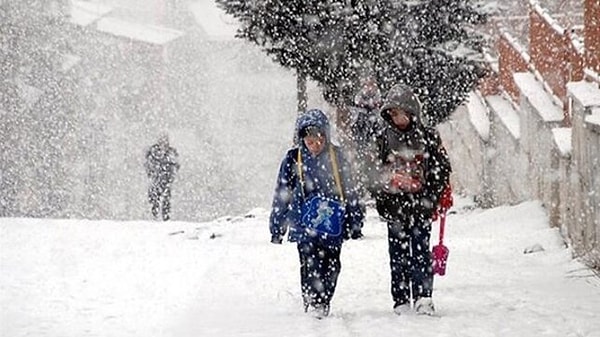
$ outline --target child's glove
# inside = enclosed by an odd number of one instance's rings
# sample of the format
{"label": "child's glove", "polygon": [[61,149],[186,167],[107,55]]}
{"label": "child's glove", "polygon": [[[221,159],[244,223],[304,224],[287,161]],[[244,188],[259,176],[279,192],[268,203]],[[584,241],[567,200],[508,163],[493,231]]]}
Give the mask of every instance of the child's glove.
{"label": "child's glove", "polygon": [[451,208],[453,204],[453,199],[451,186],[447,185],[443,191],[439,202],[439,208],[443,210],[447,210]]}
{"label": "child's glove", "polygon": [[361,230],[353,230],[350,236],[352,240],[355,240],[360,239],[365,235],[363,235]]}
{"label": "child's glove", "polygon": [[362,222],[360,225],[356,225],[345,233],[344,234],[344,239],[346,240],[353,239],[351,240],[356,240],[361,238],[365,235],[362,234]]}
{"label": "child's glove", "polygon": [[414,193],[420,191],[422,186],[421,181],[410,176],[403,174],[397,173],[392,176],[391,182],[391,186],[400,190],[407,192]]}
{"label": "child's glove", "polygon": [[271,243],[276,244],[282,244],[283,239],[281,235],[277,234],[273,234],[271,238]]}
{"label": "child's glove", "polygon": [[439,200],[438,207],[436,208],[432,217],[432,221],[437,221],[438,218],[440,214],[445,212],[450,209],[453,205],[453,199],[451,186],[448,184],[443,190]]}

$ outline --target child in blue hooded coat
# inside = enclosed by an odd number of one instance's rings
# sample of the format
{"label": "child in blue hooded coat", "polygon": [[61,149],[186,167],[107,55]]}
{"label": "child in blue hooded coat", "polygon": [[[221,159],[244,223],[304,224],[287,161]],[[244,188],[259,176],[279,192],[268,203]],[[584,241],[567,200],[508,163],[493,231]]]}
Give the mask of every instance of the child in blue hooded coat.
{"label": "child in blue hooded coat", "polygon": [[306,312],[310,308],[317,318],[327,317],[341,267],[340,253],[343,240],[361,229],[364,215],[359,206],[356,188],[352,182],[349,165],[344,158],[339,147],[331,143],[329,120],[321,110],[312,109],[299,116],[296,125],[296,138],[299,144],[288,151],[281,164],[277,180],[270,221],[271,243],[282,244],[283,237],[287,231],[289,241],[297,243],[300,261],[301,287]]}

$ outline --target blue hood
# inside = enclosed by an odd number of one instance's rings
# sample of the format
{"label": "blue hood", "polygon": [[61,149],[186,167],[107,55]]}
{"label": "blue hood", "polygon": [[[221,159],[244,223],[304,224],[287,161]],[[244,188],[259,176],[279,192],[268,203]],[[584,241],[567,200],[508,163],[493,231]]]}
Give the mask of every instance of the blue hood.
{"label": "blue hood", "polygon": [[298,118],[296,122],[296,133],[295,138],[300,141],[300,135],[301,131],[307,127],[312,126],[317,127],[324,132],[328,142],[330,138],[330,127],[328,119],[324,112],[318,109],[311,109],[301,114]]}

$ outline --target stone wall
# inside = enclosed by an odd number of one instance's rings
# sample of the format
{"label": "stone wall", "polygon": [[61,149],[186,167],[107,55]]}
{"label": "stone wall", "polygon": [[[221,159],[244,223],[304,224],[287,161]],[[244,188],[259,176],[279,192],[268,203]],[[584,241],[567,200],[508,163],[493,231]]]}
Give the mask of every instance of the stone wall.
{"label": "stone wall", "polygon": [[514,204],[530,199],[540,200],[548,212],[551,226],[560,228],[566,242],[571,245],[578,256],[600,256],[600,89],[597,83],[573,82],[568,85],[568,93],[572,103],[572,127],[562,127],[562,109],[553,102],[551,94],[546,92],[536,78],[531,73],[518,73],[513,77],[520,93],[518,106],[505,96],[497,95],[483,97],[478,93],[472,93],[467,104],[461,107],[450,120],[439,127],[440,131],[451,156],[454,172],[452,179],[457,192],[475,195],[482,205],[490,207],[505,204]]}
{"label": "stone wall", "polygon": [[567,215],[563,225],[569,241],[579,254],[586,255],[590,252],[600,252],[600,122],[600,90],[597,85],[585,82],[569,83],[569,95],[573,102],[572,116],[573,120],[572,151],[572,168],[569,176],[565,177],[570,181],[565,187],[569,192],[569,200],[566,205],[573,208],[562,209]]}
{"label": "stone wall", "polygon": [[583,28],[563,27],[535,0],[528,0],[528,40],[525,48],[508,32],[508,26],[497,36],[496,50],[499,59],[490,62],[499,65],[487,79],[482,82],[478,91],[440,129],[450,153],[455,172],[452,177],[458,192],[476,195],[483,206],[517,203],[529,199],[539,199],[547,209],[551,226],[560,228],[564,238],[578,256],[587,257],[590,265],[600,269],[600,79],[599,71],[600,29],[600,1],[586,0],[584,4],[584,21]]}
{"label": "stone wall", "polygon": [[487,194],[490,189],[487,185],[488,181],[485,162],[488,155],[489,125],[482,125],[476,121],[483,121],[487,120],[487,113],[483,104],[475,93],[471,93],[469,101],[465,106],[461,106],[454,114],[452,119],[440,126],[440,131],[446,147],[450,149],[449,153],[452,165],[458,169],[453,169],[453,187],[455,192],[475,195],[478,200],[486,205],[489,205],[489,198]]}

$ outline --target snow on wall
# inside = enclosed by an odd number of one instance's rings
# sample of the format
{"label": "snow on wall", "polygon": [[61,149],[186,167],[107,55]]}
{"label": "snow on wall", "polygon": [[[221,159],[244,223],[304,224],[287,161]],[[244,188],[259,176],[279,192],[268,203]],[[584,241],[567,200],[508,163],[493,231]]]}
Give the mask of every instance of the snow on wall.
{"label": "snow on wall", "polygon": [[470,121],[484,141],[488,141],[489,137],[490,123],[487,108],[483,102],[481,96],[474,92],[470,92],[468,98],[467,105],[467,109]]}
{"label": "snow on wall", "polygon": [[[600,172],[596,172],[600,166],[600,128],[600,105],[582,108],[581,101],[587,104],[596,103],[600,97],[600,91],[594,83],[583,82],[570,85],[574,101],[574,128],[560,126],[561,118],[548,118],[548,107],[555,109],[548,94],[535,80],[534,75],[518,74],[517,78],[521,91],[521,104],[516,112],[511,102],[500,96],[487,96],[484,102],[487,106],[468,104],[457,111],[449,122],[441,125],[440,129],[448,147],[454,166],[453,180],[462,190],[485,198],[491,205],[517,202],[527,199],[539,199],[548,210],[552,226],[561,226],[575,222],[574,218],[581,212],[586,214],[586,226],[595,221],[591,217],[598,212],[591,204],[597,202],[587,194],[600,188]],[[489,109],[491,124],[489,137],[484,137],[475,123],[482,121],[474,120],[470,115],[480,113],[485,109]],[[587,235],[574,241],[590,242],[591,238]],[[587,228],[582,233],[593,233],[598,229]],[[474,183],[473,177],[479,178],[479,184]],[[521,137],[516,137],[516,130],[520,131]],[[464,111],[470,107],[474,112]],[[573,180],[574,175],[582,178]],[[556,116],[560,115],[559,111],[554,111]],[[588,126],[583,127],[584,119]]]}
{"label": "snow on wall", "polygon": [[485,97],[487,103],[498,118],[499,120],[510,133],[515,140],[519,139],[521,134],[520,129],[520,122],[518,114],[513,107],[512,103],[503,97],[499,95],[494,95]]}
{"label": "snow on wall", "polygon": [[540,116],[544,122],[562,122],[563,118],[563,114],[561,108],[554,103],[550,95],[545,93],[542,83],[537,80],[533,74],[526,72],[528,73],[518,73],[514,74],[514,78],[522,96],[527,99],[535,110],[539,112]]}
{"label": "snow on wall", "polygon": [[522,47],[518,42],[509,32],[505,31],[503,31],[501,35],[502,38],[511,46],[514,51],[516,51],[525,62],[528,63],[531,61],[530,56],[527,51],[527,50]]}
{"label": "snow on wall", "polygon": [[[529,73],[519,73],[514,75],[521,94],[520,103],[521,125],[522,138],[521,143],[529,162],[527,182],[532,196],[541,200],[545,206],[551,209],[551,205],[558,204],[558,187],[556,183],[559,164],[558,151],[555,145],[552,129],[556,127],[562,126],[563,116],[562,110],[553,104],[553,100],[533,74]],[[554,226],[558,221],[558,213],[550,213],[550,221]]]}
{"label": "snow on wall", "polygon": [[572,134],[572,128],[568,127],[562,127],[560,128],[553,128],[552,131],[555,143],[557,148],[560,152],[561,156],[567,157],[571,154],[572,148],[572,140],[571,142]]}
{"label": "snow on wall", "polygon": [[556,33],[560,35],[564,35],[564,28],[545,10],[541,7],[537,0],[530,0],[529,2],[532,9],[546,21],[549,25]]}
{"label": "snow on wall", "polygon": [[599,74],[591,69],[586,68],[585,70],[584,68],[584,75],[585,73],[586,80],[592,81],[598,83],[600,86],[600,74]]}
{"label": "snow on wall", "polygon": [[580,103],[582,105],[588,107],[596,106],[600,106],[600,87],[592,85],[588,82],[582,81],[577,82],[572,82],[567,84],[567,88],[570,94],[576,98]]}
{"label": "snow on wall", "polygon": [[470,195],[474,195],[480,200],[486,200],[486,187],[484,182],[488,180],[485,177],[484,166],[486,154],[486,146],[479,132],[472,123],[468,110],[466,105],[461,105],[448,121],[439,125],[438,128],[449,154],[453,170],[451,179],[454,191]]}
{"label": "snow on wall", "polygon": [[489,146],[494,149],[493,155],[489,157],[489,166],[490,186],[493,203],[494,205],[507,204],[511,204],[528,199],[527,189],[525,189],[527,176],[527,158],[520,145],[519,131],[519,122],[518,115],[514,109],[510,101],[500,96],[488,96],[486,99],[492,120],[490,136],[491,140]]}

